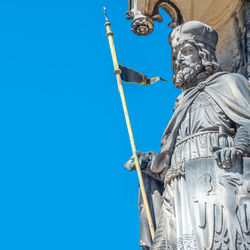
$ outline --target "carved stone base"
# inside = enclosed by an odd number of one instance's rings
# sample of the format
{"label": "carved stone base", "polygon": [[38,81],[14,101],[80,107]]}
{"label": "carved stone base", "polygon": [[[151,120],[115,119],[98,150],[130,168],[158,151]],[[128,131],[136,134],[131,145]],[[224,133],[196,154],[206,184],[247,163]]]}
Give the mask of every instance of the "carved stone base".
{"label": "carved stone base", "polygon": [[186,183],[190,214],[192,218],[194,233],[195,233],[198,249],[250,249],[250,190],[249,186],[250,174],[250,158],[245,158],[237,163],[235,167],[226,170],[217,166],[216,162],[212,159],[206,159],[191,161],[185,164],[186,178]]}

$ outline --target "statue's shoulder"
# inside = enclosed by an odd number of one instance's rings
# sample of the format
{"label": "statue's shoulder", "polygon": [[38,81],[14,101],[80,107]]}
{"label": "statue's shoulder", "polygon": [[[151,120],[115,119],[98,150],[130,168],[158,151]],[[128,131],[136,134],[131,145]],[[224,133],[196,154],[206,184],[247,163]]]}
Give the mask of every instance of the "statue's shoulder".
{"label": "statue's shoulder", "polygon": [[216,83],[213,85],[223,85],[224,89],[225,87],[225,86],[233,88],[236,87],[246,87],[249,89],[250,89],[250,85],[247,79],[247,78],[242,75],[237,73],[232,73],[223,71],[221,72],[215,73],[214,75],[210,77],[209,82],[214,83]]}
{"label": "statue's shoulder", "polygon": [[248,82],[247,78],[243,76],[244,75],[238,73],[222,72],[224,77],[231,80],[231,81],[236,82],[240,81],[243,82]]}

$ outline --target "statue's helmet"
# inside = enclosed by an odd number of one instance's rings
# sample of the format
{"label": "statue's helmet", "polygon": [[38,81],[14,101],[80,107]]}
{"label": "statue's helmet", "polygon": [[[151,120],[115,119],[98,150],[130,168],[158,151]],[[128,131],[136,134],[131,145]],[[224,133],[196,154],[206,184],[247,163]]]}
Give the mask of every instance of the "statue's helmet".
{"label": "statue's helmet", "polygon": [[215,50],[216,48],[217,43],[218,39],[218,35],[216,31],[209,26],[199,21],[190,21],[178,26],[170,33],[169,38],[169,42],[172,48],[178,46],[179,43],[189,40],[190,41],[199,42],[209,46],[212,50]]}

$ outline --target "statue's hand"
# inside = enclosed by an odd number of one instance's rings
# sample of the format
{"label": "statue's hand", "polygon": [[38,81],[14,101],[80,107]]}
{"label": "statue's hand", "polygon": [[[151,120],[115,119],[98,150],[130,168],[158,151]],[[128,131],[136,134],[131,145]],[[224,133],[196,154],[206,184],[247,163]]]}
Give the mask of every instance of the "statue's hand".
{"label": "statue's hand", "polygon": [[216,160],[218,165],[221,166],[222,166],[227,169],[232,167],[235,164],[236,158],[240,157],[243,155],[243,151],[233,146],[229,147],[226,147],[222,148],[218,147],[214,147],[211,149],[214,153],[215,159]]}
{"label": "statue's hand", "polygon": [[[150,152],[144,153],[140,151],[137,151],[137,155],[140,163],[140,167],[141,169],[145,169],[148,165],[150,162],[152,158],[152,153]],[[124,166],[128,171],[132,171],[136,169],[135,166],[135,161],[133,155],[124,165]]]}

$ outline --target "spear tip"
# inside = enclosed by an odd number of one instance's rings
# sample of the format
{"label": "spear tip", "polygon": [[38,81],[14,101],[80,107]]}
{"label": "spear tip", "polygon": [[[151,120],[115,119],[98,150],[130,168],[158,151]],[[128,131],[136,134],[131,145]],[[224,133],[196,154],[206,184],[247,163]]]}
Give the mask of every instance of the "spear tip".
{"label": "spear tip", "polygon": [[103,7],[104,11],[104,15],[105,15],[106,22],[108,22],[107,14],[106,9],[106,7]]}

